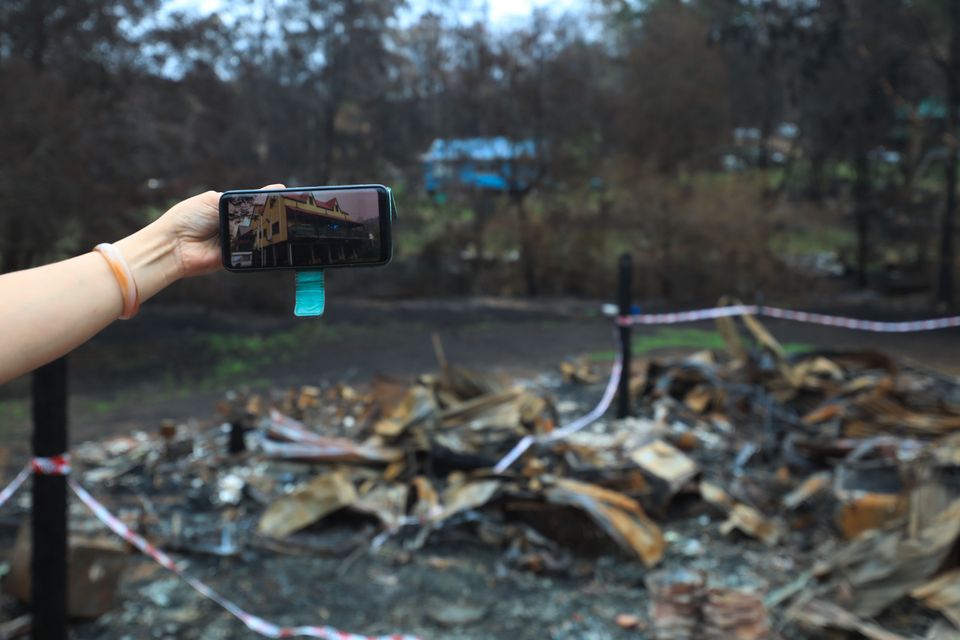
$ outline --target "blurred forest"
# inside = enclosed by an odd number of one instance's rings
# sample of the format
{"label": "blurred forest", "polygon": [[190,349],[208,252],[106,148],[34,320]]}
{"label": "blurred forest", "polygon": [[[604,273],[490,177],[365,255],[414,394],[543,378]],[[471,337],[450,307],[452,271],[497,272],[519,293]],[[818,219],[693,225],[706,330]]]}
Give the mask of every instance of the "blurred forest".
{"label": "blurred forest", "polygon": [[[479,2],[432,3],[396,0],[256,0],[229,2],[212,14],[158,0],[2,0],[0,18],[0,269],[8,272],[72,254],[135,230],[177,200],[200,190],[256,187],[278,181],[299,185],[381,182],[397,188],[400,215],[395,265],[383,270],[339,274],[333,280],[376,296],[475,294],[611,296],[617,254],[634,252],[639,294],[674,304],[714,301],[718,295],[801,295],[816,291],[871,291],[879,295],[913,294],[944,309],[956,299],[955,231],[960,90],[960,0],[597,0],[567,11],[536,9],[524,21],[492,22]],[[493,188],[454,178],[427,190],[426,178],[458,173],[458,163],[481,161],[459,155],[429,167],[425,155],[436,140],[500,139],[527,149],[492,164],[505,183]],[[269,295],[243,295],[250,279],[224,274],[168,292],[167,300],[281,308]]]}

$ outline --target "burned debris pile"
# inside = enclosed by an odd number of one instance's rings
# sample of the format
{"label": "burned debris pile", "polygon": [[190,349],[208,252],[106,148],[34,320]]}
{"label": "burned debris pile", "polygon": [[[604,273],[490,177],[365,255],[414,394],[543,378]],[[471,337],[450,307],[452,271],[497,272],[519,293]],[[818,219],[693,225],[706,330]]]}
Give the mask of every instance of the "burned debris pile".
{"label": "burned debris pile", "polygon": [[[343,556],[345,572],[354,558],[392,545],[414,555],[450,530],[466,532],[482,544],[496,546],[509,569],[552,575],[580,576],[584,559],[617,554],[638,568],[637,608],[616,619],[618,625],[661,638],[723,638],[820,637],[829,629],[887,639],[960,631],[960,383],[950,376],[899,363],[877,351],[788,352],[753,317],[718,321],[727,349],[636,361],[630,385],[637,416],[617,421],[608,417],[562,438],[541,438],[503,474],[492,469],[524,436],[546,436],[587,409],[584,399],[596,396],[599,369],[584,362],[564,363],[555,385],[522,383],[440,362],[439,373],[408,382],[380,377],[363,386],[302,387],[274,393],[230,393],[219,408],[227,422],[213,430],[167,424],[155,435],[140,434],[82,446],[75,454],[84,481],[156,545],[178,552],[230,556],[248,548],[267,553]],[[719,544],[726,549],[727,565],[710,557]],[[347,525],[350,535],[322,535]]]}

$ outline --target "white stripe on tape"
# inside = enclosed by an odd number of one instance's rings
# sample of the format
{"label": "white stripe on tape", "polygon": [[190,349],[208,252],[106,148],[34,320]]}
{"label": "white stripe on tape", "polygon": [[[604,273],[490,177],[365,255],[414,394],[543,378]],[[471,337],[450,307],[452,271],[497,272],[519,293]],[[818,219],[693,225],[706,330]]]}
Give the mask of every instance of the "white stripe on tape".
{"label": "white stripe on tape", "polygon": [[649,325],[685,323],[717,318],[753,314],[757,314],[759,308],[754,305],[734,305],[732,306],[718,307],[680,312],[676,312],[653,314],[637,314],[618,318],[618,324],[624,325],[639,324]]}
{"label": "white stripe on tape", "polygon": [[28,463],[18,474],[0,493],[0,507],[2,507],[16,492],[22,485],[30,475],[32,471],[32,466]]}
{"label": "white stripe on tape", "polygon": [[752,305],[734,305],[687,311],[653,314],[637,314],[617,317],[616,322],[619,326],[644,325],[665,325],[699,321],[741,315],[757,315],[806,323],[828,326],[837,326],[855,330],[875,332],[900,333],[936,330],[960,326],[960,316],[955,316],[931,319],[896,322],[885,322],[866,320],[772,307]]}
{"label": "white stripe on tape", "polygon": [[760,315],[782,319],[831,326],[842,326],[846,328],[864,331],[877,332],[898,333],[936,330],[954,327],[960,327],[960,316],[956,316],[930,319],[894,322],[885,322],[850,318],[764,306],[760,308]]}

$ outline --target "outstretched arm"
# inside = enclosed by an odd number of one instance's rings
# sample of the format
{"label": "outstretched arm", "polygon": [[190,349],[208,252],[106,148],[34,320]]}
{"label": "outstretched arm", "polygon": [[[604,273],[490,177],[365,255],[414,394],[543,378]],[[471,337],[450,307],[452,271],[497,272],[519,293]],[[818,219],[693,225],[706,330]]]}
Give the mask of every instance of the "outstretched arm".
{"label": "outstretched arm", "polygon": [[[10,380],[73,350],[120,316],[123,305],[121,290],[109,265],[102,255],[92,252],[64,261],[27,270],[0,275],[0,302],[4,306],[0,318],[0,384]],[[178,203],[157,220],[139,231],[115,243],[131,269],[138,288],[140,301],[144,302],[178,279],[214,271],[220,267],[218,193],[209,191]],[[264,188],[283,188],[282,184]]]}

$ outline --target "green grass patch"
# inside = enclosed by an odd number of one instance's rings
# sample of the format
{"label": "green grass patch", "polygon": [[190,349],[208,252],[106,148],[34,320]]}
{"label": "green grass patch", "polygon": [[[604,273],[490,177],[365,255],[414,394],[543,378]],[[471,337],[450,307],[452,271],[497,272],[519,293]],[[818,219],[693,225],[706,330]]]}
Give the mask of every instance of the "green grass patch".
{"label": "green grass patch", "polygon": [[725,344],[719,332],[692,328],[662,328],[651,334],[638,336],[633,341],[633,350],[637,353],[642,353],[658,349],[672,348],[719,349],[724,348]]}
{"label": "green grass patch", "polygon": [[5,443],[17,440],[22,440],[22,434],[31,421],[29,399],[16,399],[7,399],[0,401],[0,441]]}
{"label": "green grass patch", "polygon": [[29,404],[26,399],[10,399],[0,401],[0,421],[12,421],[25,420],[29,417],[30,411]]}
{"label": "green grass patch", "polygon": [[338,338],[339,331],[323,324],[305,325],[288,330],[264,334],[206,334],[196,338],[198,348],[208,356],[213,365],[210,375],[203,382],[203,386],[217,386],[249,376],[273,365],[291,361],[307,350],[320,342]]}
{"label": "green grass patch", "polygon": [[780,233],[771,238],[770,243],[771,250],[779,254],[801,255],[832,251],[838,253],[845,248],[855,246],[855,233],[850,229],[822,227],[810,228],[798,228]]}
{"label": "green grass patch", "polygon": [[[673,349],[688,349],[696,351],[705,350],[723,350],[727,346],[718,331],[693,328],[674,328],[668,327],[659,329],[656,332],[635,337],[632,342],[632,350],[634,355],[640,356],[656,350]],[[811,350],[811,346],[803,343],[785,343],[783,348],[790,354],[801,353]],[[591,352],[589,359],[595,362],[613,360],[616,356],[615,351]]]}
{"label": "green grass patch", "polygon": [[96,400],[91,405],[92,410],[96,413],[102,415],[111,413],[117,410],[122,404],[122,399],[115,398],[111,400]]}

